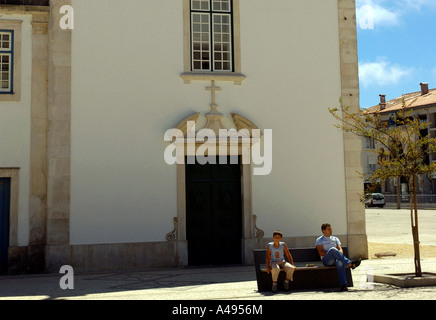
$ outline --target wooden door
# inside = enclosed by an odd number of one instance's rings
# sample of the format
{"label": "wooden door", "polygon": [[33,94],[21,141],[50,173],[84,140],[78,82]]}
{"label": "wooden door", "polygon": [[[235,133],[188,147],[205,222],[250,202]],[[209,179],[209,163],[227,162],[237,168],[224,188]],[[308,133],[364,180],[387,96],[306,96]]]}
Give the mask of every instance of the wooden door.
{"label": "wooden door", "polygon": [[0,273],[7,273],[8,259],[9,236],[10,218],[10,178],[0,178]]}
{"label": "wooden door", "polygon": [[228,164],[186,164],[186,211],[188,250],[188,257],[189,265],[209,265],[240,264],[242,260],[241,247],[242,231],[241,169],[240,164],[231,164],[228,157]]}

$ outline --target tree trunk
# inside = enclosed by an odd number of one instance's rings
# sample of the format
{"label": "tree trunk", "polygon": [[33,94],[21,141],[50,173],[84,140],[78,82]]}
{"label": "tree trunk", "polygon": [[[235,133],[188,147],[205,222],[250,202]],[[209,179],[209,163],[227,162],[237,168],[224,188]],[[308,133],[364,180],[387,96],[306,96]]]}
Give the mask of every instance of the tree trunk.
{"label": "tree trunk", "polygon": [[416,180],[416,176],[412,175],[412,192],[410,199],[411,221],[413,241],[414,245],[414,254],[415,276],[418,277],[422,277],[421,265],[420,256],[420,245],[418,229],[418,216],[417,201]]}
{"label": "tree trunk", "polygon": [[398,176],[397,179],[397,209],[400,209],[401,207],[401,176]]}

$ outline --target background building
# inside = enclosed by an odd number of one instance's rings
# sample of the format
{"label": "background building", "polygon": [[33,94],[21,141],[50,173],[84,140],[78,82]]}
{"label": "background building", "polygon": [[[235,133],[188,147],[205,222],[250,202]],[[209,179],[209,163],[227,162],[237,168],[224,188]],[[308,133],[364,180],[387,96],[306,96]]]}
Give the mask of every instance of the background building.
{"label": "background building", "polygon": [[[429,83],[420,83],[421,90],[413,93],[408,93],[396,98],[386,101],[386,95],[380,95],[380,103],[368,109],[369,112],[379,112],[382,121],[390,121],[395,125],[394,119],[396,118],[396,114],[402,107],[402,98],[404,97],[407,105],[416,100],[410,108],[411,112],[411,116],[419,117],[423,121],[430,123],[429,128],[421,131],[421,136],[425,136],[430,135],[433,139],[436,135],[436,89],[429,89]],[[436,193],[436,176],[432,175],[419,175],[417,181],[417,192],[422,195],[418,197],[420,202],[433,202],[436,200],[431,195]],[[363,146],[362,161],[365,173],[375,169],[377,162],[377,154],[373,152],[375,147],[374,142],[367,139],[363,139]],[[387,194],[397,194],[397,178],[391,178],[380,183],[380,192]],[[400,191],[403,196],[403,200],[408,201],[408,183],[407,179],[401,178]],[[427,164],[436,161],[436,153],[432,152],[427,152],[424,161]],[[426,197],[423,195],[430,195]]]}

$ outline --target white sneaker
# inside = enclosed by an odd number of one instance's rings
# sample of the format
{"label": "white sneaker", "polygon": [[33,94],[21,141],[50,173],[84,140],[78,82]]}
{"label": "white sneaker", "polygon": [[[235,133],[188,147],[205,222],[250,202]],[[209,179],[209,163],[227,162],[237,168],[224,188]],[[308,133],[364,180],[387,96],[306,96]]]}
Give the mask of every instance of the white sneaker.
{"label": "white sneaker", "polygon": [[278,290],[278,288],[277,283],[273,283],[272,288],[272,292],[277,292]]}

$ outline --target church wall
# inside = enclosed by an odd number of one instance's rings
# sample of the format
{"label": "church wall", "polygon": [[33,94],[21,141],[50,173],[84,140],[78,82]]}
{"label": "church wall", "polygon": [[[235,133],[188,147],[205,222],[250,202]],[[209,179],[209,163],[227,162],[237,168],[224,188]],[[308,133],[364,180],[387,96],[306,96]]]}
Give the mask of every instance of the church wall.
{"label": "church wall", "polygon": [[[195,82],[185,86],[179,76],[182,70],[182,2],[131,2],[120,11],[118,2],[97,1],[89,2],[74,0],[76,27],[73,34],[72,77],[72,147],[71,244],[161,241],[172,228],[172,219],[176,210],[176,169],[163,162],[163,133],[180,119],[194,112],[208,112],[210,99],[204,88],[208,82]],[[273,130],[273,170],[269,176],[253,177],[253,213],[258,214],[258,223],[268,234],[279,227],[291,236],[317,235],[321,222],[328,221],[335,225],[336,232],[346,234],[342,136],[333,127],[327,108],[337,104],[340,95],[339,46],[336,2],[313,1],[303,4],[296,1],[276,1],[274,6],[265,6],[264,0],[241,1],[241,50],[242,72],[248,77],[241,87],[226,83],[219,84],[223,90],[217,97],[220,112],[228,116],[230,112],[237,111],[248,117],[261,128]],[[128,19],[128,23],[121,23],[120,18]],[[205,121],[202,117],[197,125]]]}
{"label": "church wall", "polygon": [[[164,132],[194,112],[202,112],[196,124],[200,128],[206,124],[205,114],[210,111],[210,93],[205,91],[211,81],[194,81],[186,85],[179,75],[184,71],[183,1],[150,1],[132,0],[122,4],[117,0],[72,0],[75,16],[75,28],[72,33],[71,128],[71,185],[69,225],[70,230],[71,260],[85,267],[91,260],[96,261],[84,269],[92,270],[109,254],[122,260],[126,250],[132,253],[132,265],[138,265],[143,256],[163,250],[168,254],[175,251],[180,257],[177,263],[186,263],[186,244],[182,228],[186,221],[179,221],[178,243],[168,243],[165,237],[174,227],[173,220],[178,214],[178,203],[177,168],[166,164],[162,156],[168,143],[163,141]],[[241,72],[247,77],[241,86],[230,82],[217,82],[223,91],[217,93],[218,111],[225,115],[224,126],[233,126],[230,112],[236,112],[250,119],[261,129],[273,129],[273,167],[270,176],[252,176],[251,213],[257,216],[257,226],[265,232],[265,238],[269,238],[275,229],[281,229],[289,240],[299,246],[311,246],[314,238],[320,234],[320,224],[330,222],[343,242],[347,244],[348,224],[343,134],[335,129],[328,108],[337,105],[344,86],[341,82],[340,48],[337,1],[302,1],[275,0],[273,6],[261,0],[240,0]],[[245,233],[245,261],[249,262],[250,249],[265,243],[254,238],[254,229]],[[162,259],[162,265],[175,264]]]}
{"label": "church wall", "polygon": [[[0,18],[18,26],[15,36],[19,44],[16,48],[16,94],[0,100],[0,177],[11,177],[11,214],[9,260],[9,272],[58,271],[61,265],[72,264],[77,272],[84,271],[186,265],[187,259],[184,169],[164,163],[164,151],[169,143],[164,141],[165,131],[176,126],[184,118],[198,112],[197,129],[204,128],[212,94],[205,90],[212,83],[187,73],[186,18],[182,13],[189,0],[130,1],[108,0],[52,0],[49,7],[1,7],[7,11]],[[320,232],[320,223],[329,222],[354,257],[367,255],[364,212],[358,198],[362,183],[355,173],[360,167],[361,141],[334,129],[328,107],[337,106],[341,94],[346,104],[358,110],[357,48],[352,27],[355,23],[354,0],[275,0],[271,3],[260,0],[233,0],[241,6],[234,13],[238,18],[234,25],[235,35],[241,39],[234,59],[238,61],[236,82],[221,78],[216,84],[222,90],[216,93],[217,111],[224,115],[222,122],[225,128],[234,127],[231,112],[241,114],[263,130],[272,130],[273,141],[272,172],[265,176],[249,176],[250,167],[244,166],[242,176],[243,202],[243,262],[252,263],[252,248],[264,247],[275,229],[281,229],[291,247],[310,247]],[[74,30],[61,30],[59,7],[70,3],[74,9]]]}
{"label": "church wall", "polygon": [[300,237],[320,234],[320,225],[327,221],[334,225],[335,234],[346,234],[345,185],[342,134],[332,126],[333,122],[327,108],[336,105],[341,94],[341,85],[339,59],[338,10],[336,1],[276,1],[273,5],[265,6],[265,1],[241,1],[242,67],[248,78],[241,88],[243,95],[236,92],[228,97],[225,89],[222,94],[223,99],[229,98],[222,105],[228,104],[248,116],[261,128],[273,130],[273,170],[269,176],[253,176],[253,213],[258,216],[258,225],[263,228],[267,236],[271,236],[274,229],[281,229],[289,237]]}
{"label": "church wall", "polygon": [[127,5],[118,1],[88,1],[76,0],[72,2],[75,12],[75,27],[72,38],[72,109],[71,130],[72,134],[71,173],[71,244],[86,244],[165,241],[165,235],[173,229],[173,218],[176,214],[176,168],[168,166],[164,161],[163,155],[166,145],[163,139],[166,130],[175,126],[180,118],[187,116],[193,110],[189,102],[193,101],[178,74],[183,70],[181,53],[183,44],[182,15],[182,4],[176,1],[130,1]]}

